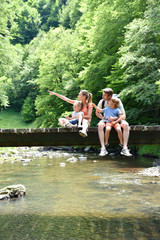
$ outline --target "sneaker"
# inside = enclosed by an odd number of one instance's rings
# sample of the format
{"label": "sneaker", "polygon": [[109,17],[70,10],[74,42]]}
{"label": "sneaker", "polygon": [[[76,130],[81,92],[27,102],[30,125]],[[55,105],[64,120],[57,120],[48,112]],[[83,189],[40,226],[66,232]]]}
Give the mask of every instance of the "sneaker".
{"label": "sneaker", "polygon": [[100,152],[99,156],[104,156],[108,154],[108,151],[107,153],[106,149],[101,148],[101,152]]}
{"label": "sneaker", "polygon": [[66,128],[72,128],[74,126],[69,122],[64,125]]}
{"label": "sneaker", "polygon": [[119,145],[122,149],[123,148],[123,144],[119,143]]}
{"label": "sneaker", "polygon": [[132,155],[129,151],[128,149],[122,149],[121,154],[121,155],[125,155],[126,156],[131,157]]}
{"label": "sneaker", "polygon": [[110,145],[109,144],[110,143],[105,144],[105,148],[106,148]]}
{"label": "sneaker", "polygon": [[87,135],[86,131],[82,130],[79,131],[79,135],[81,135],[83,137],[87,137]]}

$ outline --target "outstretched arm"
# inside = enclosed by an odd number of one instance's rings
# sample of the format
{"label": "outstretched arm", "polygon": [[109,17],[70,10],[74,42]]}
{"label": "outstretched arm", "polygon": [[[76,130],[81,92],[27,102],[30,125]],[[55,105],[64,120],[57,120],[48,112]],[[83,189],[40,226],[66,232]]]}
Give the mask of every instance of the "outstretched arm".
{"label": "outstretched arm", "polygon": [[93,102],[92,105],[98,112],[103,112],[103,110],[95,105]]}
{"label": "outstretched arm", "polygon": [[76,100],[72,100],[66,97],[55,92],[49,91],[50,96],[51,95],[54,95],[65,101],[70,103],[73,104],[77,101]]}

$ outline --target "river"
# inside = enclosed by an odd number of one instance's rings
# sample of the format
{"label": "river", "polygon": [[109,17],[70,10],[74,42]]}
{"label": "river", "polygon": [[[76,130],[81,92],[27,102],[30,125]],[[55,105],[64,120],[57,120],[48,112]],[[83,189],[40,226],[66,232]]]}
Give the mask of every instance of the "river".
{"label": "river", "polygon": [[[129,158],[121,156],[108,156],[101,158],[95,153],[70,153],[61,151],[45,152],[40,157],[33,153],[30,157],[31,161],[13,161],[0,164],[0,188],[14,184],[22,184],[27,188],[27,193],[25,197],[18,199],[0,201],[0,239],[3,240],[32,240],[40,239],[53,240],[90,240],[88,239],[99,240],[105,239],[112,240],[119,240],[123,239],[130,240],[145,240],[160,239],[160,178],[156,177],[150,177],[137,174],[142,170],[148,167],[151,167],[154,160],[141,158]],[[28,158],[27,153],[27,149],[25,152],[26,159]],[[68,161],[71,157],[72,162]]]}

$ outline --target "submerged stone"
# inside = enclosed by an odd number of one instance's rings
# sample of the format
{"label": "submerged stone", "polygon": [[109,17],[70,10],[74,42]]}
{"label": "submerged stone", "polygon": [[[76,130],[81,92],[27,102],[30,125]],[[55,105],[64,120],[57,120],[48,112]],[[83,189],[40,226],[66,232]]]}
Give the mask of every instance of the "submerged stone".
{"label": "submerged stone", "polygon": [[75,157],[73,156],[72,156],[72,157],[67,159],[66,162],[75,162],[79,160]]}

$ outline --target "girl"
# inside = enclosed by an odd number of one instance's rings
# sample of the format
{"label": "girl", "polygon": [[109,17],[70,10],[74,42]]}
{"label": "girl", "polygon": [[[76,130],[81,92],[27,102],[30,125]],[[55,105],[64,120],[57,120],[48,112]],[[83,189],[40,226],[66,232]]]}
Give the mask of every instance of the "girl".
{"label": "girl", "polygon": [[[79,113],[82,113],[84,112],[81,112],[82,104],[80,101],[76,101],[73,106],[73,110],[74,110],[72,113],[72,117],[67,116],[64,118],[59,118],[59,122],[61,126],[69,128],[74,127],[82,127],[82,114]],[[80,114],[80,116],[78,115]]]}

